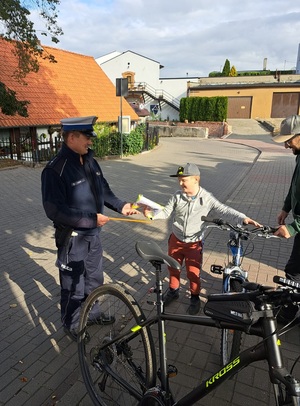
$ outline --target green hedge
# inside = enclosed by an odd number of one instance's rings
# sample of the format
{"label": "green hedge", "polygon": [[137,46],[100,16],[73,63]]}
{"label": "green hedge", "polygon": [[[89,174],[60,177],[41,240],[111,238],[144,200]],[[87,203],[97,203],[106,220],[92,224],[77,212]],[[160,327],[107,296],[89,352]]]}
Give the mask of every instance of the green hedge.
{"label": "green hedge", "polygon": [[227,119],[228,99],[227,97],[189,97],[187,98],[181,98],[180,103],[180,114],[179,112],[180,121],[183,122],[186,120],[190,121],[222,121]]}
{"label": "green hedge", "polygon": [[[122,134],[123,143],[121,152],[121,134],[116,131],[116,127],[105,123],[98,123],[93,127],[98,137],[93,139],[93,149],[96,157],[102,158],[108,156],[120,156],[122,152],[124,156],[125,155],[134,155],[138,154],[142,152],[146,143],[146,125],[142,124],[138,125],[135,129],[130,132],[130,134]],[[148,139],[147,149],[155,147]]]}

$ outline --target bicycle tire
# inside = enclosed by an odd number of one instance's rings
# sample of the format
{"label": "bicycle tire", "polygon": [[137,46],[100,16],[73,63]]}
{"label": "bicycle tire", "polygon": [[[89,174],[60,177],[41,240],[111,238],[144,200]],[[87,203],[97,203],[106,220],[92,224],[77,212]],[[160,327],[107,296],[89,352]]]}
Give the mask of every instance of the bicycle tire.
{"label": "bicycle tire", "polygon": [[[137,405],[145,392],[149,388],[155,386],[156,374],[156,359],[153,338],[149,327],[145,327],[136,331],[133,337],[121,339],[101,350],[101,346],[115,338],[122,332],[128,331],[145,319],[145,315],[131,294],[118,285],[104,285],[94,290],[87,298],[83,306],[80,319],[78,339],[78,350],[80,367],[85,385],[94,405],[111,406]],[[90,322],[95,317],[95,309],[113,317],[114,323],[107,325],[94,323],[92,326]],[[128,384],[136,390],[136,395],[132,395],[128,390]],[[121,384],[117,379],[124,379]],[[87,333],[89,341],[85,338]]]}
{"label": "bicycle tire", "polygon": [[[222,366],[227,364],[239,354],[241,345],[242,335],[242,331],[227,329],[221,329],[221,337],[220,360]],[[241,292],[243,289],[240,280],[231,278],[229,282],[230,282],[230,292]]]}

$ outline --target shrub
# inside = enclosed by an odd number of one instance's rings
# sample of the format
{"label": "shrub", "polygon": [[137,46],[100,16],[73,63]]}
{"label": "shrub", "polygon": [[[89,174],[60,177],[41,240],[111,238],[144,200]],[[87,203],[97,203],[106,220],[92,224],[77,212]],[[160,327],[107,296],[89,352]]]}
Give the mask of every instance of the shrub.
{"label": "shrub", "polygon": [[94,130],[97,134],[97,138],[93,138],[93,149],[96,157],[102,158],[106,156],[114,156],[119,155],[123,152],[124,155],[134,155],[139,153],[143,150],[145,133],[145,124],[140,124],[133,130],[128,134],[123,134],[122,137],[123,144],[122,146],[123,151],[121,151],[121,134],[115,130],[117,128],[106,123],[98,123],[94,126]]}
{"label": "shrub", "polygon": [[180,102],[180,119],[182,123],[187,119],[190,121],[222,121],[227,119],[228,97],[198,97],[182,98]]}
{"label": "shrub", "polygon": [[145,124],[139,124],[135,129],[130,132],[130,134],[123,134],[123,154],[126,155],[134,155],[138,154],[143,150],[144,142],[144,137],[146,128]]}

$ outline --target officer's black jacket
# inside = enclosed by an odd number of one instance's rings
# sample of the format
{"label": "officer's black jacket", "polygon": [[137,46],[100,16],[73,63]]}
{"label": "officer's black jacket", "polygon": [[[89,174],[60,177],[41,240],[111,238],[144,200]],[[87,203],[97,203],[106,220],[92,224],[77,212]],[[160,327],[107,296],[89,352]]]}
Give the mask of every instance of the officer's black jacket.
{"label": "officer's black jacket", "polygon": [[110,188],[108,183],[104,177],[101,169],[97,162],[93,157],[93,153],[90,149],[88,154],[82,156],[84,161],[83,166],[80,162],[80,155],[72,150],[63,142],[62,148],[58,154],[47,164],[42,173],[42,193],[43,205],[47,216],[53,221],[55,226],[66,226],[89,233],[97,228],[97,213],[103,213],[104,206],[121,213],[123,207],[126,202],[117,198]]}

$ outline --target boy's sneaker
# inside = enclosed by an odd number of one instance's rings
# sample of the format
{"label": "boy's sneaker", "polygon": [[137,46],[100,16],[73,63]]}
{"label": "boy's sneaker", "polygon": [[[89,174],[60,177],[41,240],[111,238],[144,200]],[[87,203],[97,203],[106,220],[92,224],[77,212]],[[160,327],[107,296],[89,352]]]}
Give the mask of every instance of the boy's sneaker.
{"label": "boy's sneaker", "polygon": [[188,308],[188,314],[192,315],[196,315],[200,311],[201,303],[199,296],[200,295],[191,295],[190,302],[190,306]]}
{"label": "boy's sneaker", "polygon": [[167,306],[173,301],[179,298],[179,289],[175,289],[169,288],[165,294],[163,296],[163,301],[165,306]]}

